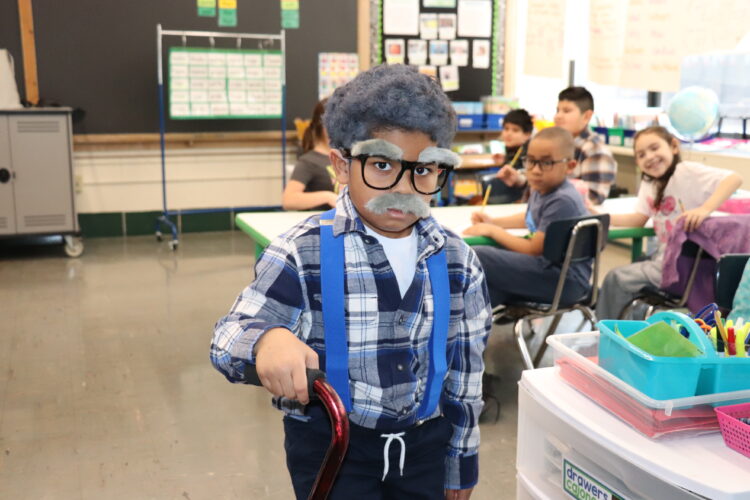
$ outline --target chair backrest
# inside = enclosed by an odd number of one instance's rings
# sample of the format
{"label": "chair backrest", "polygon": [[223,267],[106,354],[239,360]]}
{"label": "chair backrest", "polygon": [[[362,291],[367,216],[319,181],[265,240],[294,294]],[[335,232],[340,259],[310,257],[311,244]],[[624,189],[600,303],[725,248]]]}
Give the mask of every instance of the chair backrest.
{"label": "chair backrest", "polygon": [[726,254],[721,256],[717,264],[717,268],[715,284],[715,302],[721,308],[727,310],[731,310],[736,291],[741,279],[750,254]]}
{"label": "chair backrest", "polygon": [[[578,262],[595,258],[597,251],[597,241],[599,245],[600,252],[606,244],[606,235],[608,231],[610,217],[607,213],[599,215],[590,215],[553,221],[548,227],[545,236],[543,253],[545,258],[554,263],[562,265],[568,254],[570,241],[575,229],[575,238],[571,254],[571,262]],[[599,238],[600,230],[603,237]],[[598,225],[593,221],[599,221]]]}
{"label": "chair backrest", "polygon": [[600,257],[601,252],[606,244],[610,218],[608,214],[598,214],[558,220],[550,223],[545,234],[543,256],[553,263],[561,265],[561,272],[552,305],[553,311],[558,308],[569,269],[571,263],[593,260],[591,279],[592,289],[588,296],[587,305],[593,306],[596,302],[598,289],[597,285]]}
{"label": "chair backrest", "polygon": [[675,301],[671,307],[681,307],[685,306],[694,286],[701,260],[713,260],[713,257],[695,242],[688,239],[682,245],[680,253],[680,258],[685,257],[693,260],[690,268],[687,280],[682,291],[674,288],[675,287],[665,290],[674,295]]}

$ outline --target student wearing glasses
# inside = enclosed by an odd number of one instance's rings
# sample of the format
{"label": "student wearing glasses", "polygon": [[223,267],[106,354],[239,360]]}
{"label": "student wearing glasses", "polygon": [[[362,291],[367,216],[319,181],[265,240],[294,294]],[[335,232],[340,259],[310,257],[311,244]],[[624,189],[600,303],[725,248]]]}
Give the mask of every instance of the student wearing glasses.
{"label": "student wearing glasses", "polygon": [[[510,302],[529,301],[548,303],[552,301],[561,269],[547,261],[543,256],[545,233],[550,223],[556,220],[582,216],[588,213],[582,198],[567,177],[576,167],[574,138],[569,132],[559,126],[541,130],[529,143],[527,156],[522,160],[531,191],[526,212],[507,217],[493,218],[482,212],[472,214],[472,225],[464,233],[468,235],[485,236],[493,239],[499,246],[473,246],[485,271],[493,307]],[[571,265],[562,298],[572,300],[583,295],[587,289],[591,270],[591,263],[583,262]],[[504,228],[521,228],[527,227],[531,236],[527,238],[512,235]]]}
{"label": "student wearing glasses", "polygon": [[[599,205],[609,196],[611,186],[615,182],[617,170],[617,164],[602,137],[589,129],[589,124],[594,112],[594,100],[592,94],[583,87],[569,87],[560,92],[558,96],[558,102],[554,120],[555,125],[568,131],[574,136],[576,166],[569,175],[580,187],[592,204]],[[509,187],[522,188],[527,185],[526,178],[519,170],[506,169],[502,171],[502,179]]]}
{"label": "student wearing glasses", "polygon": [[307,497],[330,441],[331,426],[320,403],[308,401],[305,368],[323,368],[346,407],[351,427],[349,448],[329,499],[433,498],[468,499],[478,479],[479,416],[482,408],[482,355],[492,320],[484,274],[475,253],[459,236],[441,227],[430,215],[429,199],[443,187],[451,169],[458,165],[458,157],[448,149],[456,130],[456,118],[450,101],[435,80],[405,65],[381,65],[360,74],[330,96],[324,116],[332,150],[329,156],[342,189],[334,209],[301,222],[271,243],[256,265],[256,279],[241,294],[228,314],[216,324],[211,352],[212,363],[232,382],[241,382],[245,363],[255,364],[264,387],[274,395],[274,405],[284,412],[285,447],[289,471],[297,498]]}

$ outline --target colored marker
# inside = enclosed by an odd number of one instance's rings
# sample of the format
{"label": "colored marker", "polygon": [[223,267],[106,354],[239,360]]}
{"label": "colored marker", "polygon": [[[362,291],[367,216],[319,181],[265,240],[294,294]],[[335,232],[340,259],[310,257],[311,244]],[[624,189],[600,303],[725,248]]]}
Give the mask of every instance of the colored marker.
{"label": "colored marker", "polygon": [[731,326],[727,328],[727,342],[728,354],[731,356],[737,356],[736,341],[735,332],[734,328]]}

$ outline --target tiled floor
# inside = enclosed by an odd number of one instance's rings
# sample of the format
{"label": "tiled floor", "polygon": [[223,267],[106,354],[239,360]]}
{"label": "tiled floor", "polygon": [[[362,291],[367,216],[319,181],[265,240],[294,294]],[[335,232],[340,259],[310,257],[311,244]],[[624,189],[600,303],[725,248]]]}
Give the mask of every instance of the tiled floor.
{"label": "tiled floor", "polygon": [[[88,239],[81,259],[67,259],[59,246],[0,244],[0,499],[176,499],[293,498],[284,461],[280,415],[268,405],[269,396],[260,389],[229,384],[208,362],[208,349],[214,322],[228,309],[237,294],[252,278],[253,248],[248,238],[239,232],[185,234],[176,254],[149,237]],[[495,391],[502,407],[500,422],[482,424],[481,475],[474,499],[515,498],[516,400],[520,365],[508,328],[495,327],[487,355],[489,369],[503,379]],[[628,249],[610,246],[605,253],[606,268],[628,262]]]}

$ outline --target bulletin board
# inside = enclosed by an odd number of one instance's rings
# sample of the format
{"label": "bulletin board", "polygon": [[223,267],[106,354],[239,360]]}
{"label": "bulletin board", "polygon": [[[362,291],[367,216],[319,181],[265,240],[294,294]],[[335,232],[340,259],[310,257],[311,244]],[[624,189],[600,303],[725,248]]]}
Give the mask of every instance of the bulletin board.
{"label": "bulletin board", "polygon": [[497,95],[498,41],[500,33],[499,10],[499,0],[378,0],[377,46],[378,54],[376,60],[380,62],[409,64],[418,68],[423,72],[437,77],[449,97],[455,101],[478,101],[482,96]]}

